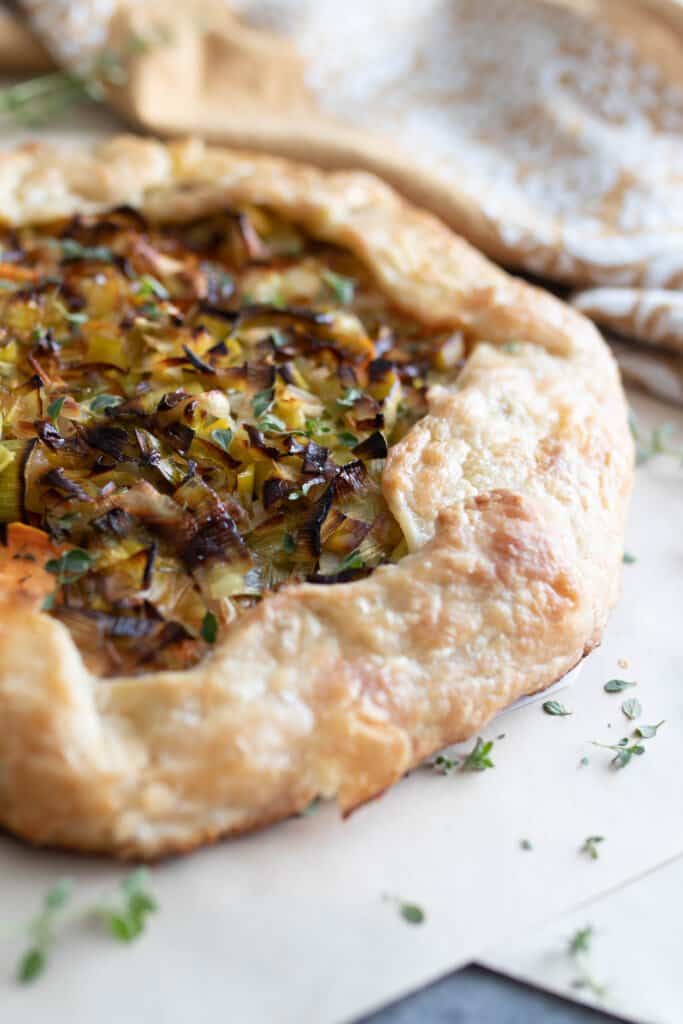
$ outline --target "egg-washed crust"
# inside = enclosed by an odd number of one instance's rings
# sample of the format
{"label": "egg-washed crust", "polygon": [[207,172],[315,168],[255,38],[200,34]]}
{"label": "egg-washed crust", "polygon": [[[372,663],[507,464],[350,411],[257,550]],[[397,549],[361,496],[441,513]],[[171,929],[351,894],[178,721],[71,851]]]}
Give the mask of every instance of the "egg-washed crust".
{"label": "egg-washed crust", "polygon": [[60,622],[37,610],[30,582],[5,580],[0,621],[0,824],[32,842],[145,859],[191,848],[221,836],[250,830],[298,812],[317,796],[336,798],[345,813],[377,795],[439,747],[474,735],[500,708],[557,680],[597,643],[617,594],[633,460],[625,403],[614,361],[593,325],[562,303],[497,269],[435,219],[407,204],[377,179],[362,173],[328,173],[284,161],[185,142],[168,144],[122,136],[86,152],[59,153],[34,145],[5,154],[0,165],[0,208],[11,223],[39,222],[126,202],[153,220],[187,219],[239,202],[267,205],[321,239],[346,247],[362,260],[395,303],[425,326],[453,326],[480,340],[453,386],[431,389],[428,414],[390,452],[382,482],[386,497],[403,530],[412,553],[362,580],[334,586],[292,585],[245,613],[206,659],[193,669],[102,680],[89,674],[68,631]]}

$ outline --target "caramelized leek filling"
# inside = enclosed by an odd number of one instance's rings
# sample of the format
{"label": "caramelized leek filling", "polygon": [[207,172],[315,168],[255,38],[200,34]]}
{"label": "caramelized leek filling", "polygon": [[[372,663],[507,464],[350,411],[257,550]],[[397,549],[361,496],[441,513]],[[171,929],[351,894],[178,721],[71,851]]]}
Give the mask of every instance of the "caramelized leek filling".
{"label": "caramelized leek filling", "polygon": [[47,532],[60,553],[47,565],[56,582],[45,608],[69,627],[91,669],[103,674],[186,667],[196,662],[241,611],[292,580],[326,584],[353,580],[402,555],[406,546],[381,494],[380,479],[387,451],[424,412],[427,384],[457,370],[464,355],[461,335],[430,333],[400,314],[378,293],[365,269],[347,252],[313,241],[263,208],[232,211],[183,225],[151,226],[135,211],[123,207],[105,215],[5,233],[0,242],[0,521],[21,521]]}

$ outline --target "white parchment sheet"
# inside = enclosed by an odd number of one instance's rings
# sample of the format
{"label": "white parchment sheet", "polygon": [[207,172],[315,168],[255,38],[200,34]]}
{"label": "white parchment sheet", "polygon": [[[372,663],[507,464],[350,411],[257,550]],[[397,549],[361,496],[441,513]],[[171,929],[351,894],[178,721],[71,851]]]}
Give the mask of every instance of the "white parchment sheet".
{"label": "white parchment sheet", "polygon": [[[255,835],[153,868],[152,883],[161,907],[141,941],[124,948],[93,929],[75,925],[55,950],[46,974],[31,989],[18,987],[10,977],[21,944],[8,938],[0,946],[0,1017],[13,1024],[42,1021],[111,1024],[125,1018],[179,1024],[227,1019],[246,1024],[323,1024],[347,1020],[400,995],[502,943],[511,952],[539,925],[683,852],[683,773],[679,769],[683,737],[682,573],[683,558],[683,470],[674,459],[658,459],[639,470],[627,546],[638,562],[625,568],[623,598],[612,619],[603,645],[586,660],[579,681],[558,695],[574,715],[553,719],[536,703],[505,714],[485,731],[494,740],[495,770],[444,777],[421,770],[343,823],[332,806]],[[113,887],[124,871],[105,862],[29,850],[7,838],[0,840],[2,926],[28,919],[49,883],[68,873],[77,879],[84,899],[94,899]],[[591,740],[614,744],[634,729],[619,709],[624,696],[638,695],[646,723],[667,719],[656,738],[646,741],[647,752],[619,772],[609,767],[611,752],[589,745]],[[639,397],[633,401],[643,426],[674,420],[683,433],[683,416]],[[408,925],[383,893],[419,903],[427,914],[424,925]],[[634,927],[631,940],[645,991],[650,952]],[[605,835],[597,862],[577,852],[588,835]],[[605,694],[603,683],[614,676],[639,682],[624,694]],[[661,903],[662,920],[680,909],[680,887]],[[533,850],[522,850],[521,839],[530,839]]]}
{"label": "white parchment sheet", "polygon": [[[679,857],[623,887],[550,922],[538,932],[531,933],[522,940],[504,944],[482,959],[492,969],[569,998],[603,1008],[639,1024],[678,1024],[682,1017],[683,985],[681,962],[683,951],[683,916],[680,911],[683,891],[683,857]],[[589,926],[594,930],[584,968],[604,992],[602,998],[588,987],[577,988],[574,983],[579,975],[575,964],[567,955],[568,940],[579,930]]]}

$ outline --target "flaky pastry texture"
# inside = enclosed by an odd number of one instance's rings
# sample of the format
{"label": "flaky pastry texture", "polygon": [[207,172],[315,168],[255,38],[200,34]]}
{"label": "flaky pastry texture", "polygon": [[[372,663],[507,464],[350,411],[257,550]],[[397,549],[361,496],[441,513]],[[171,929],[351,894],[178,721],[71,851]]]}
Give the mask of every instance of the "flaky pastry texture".
{"label": "flaky pastry texture", "polygon": [[183,850],[295,814],[315,797],[336,798],[345,813],[380,793],[433,751],[476,734],[499,709],[556,681],[598,643],[618,590],[625,519],[632,480],[633,455],[619,373],[596,329],[576,311],[498,269],[433,217],[410,206],[376,178],[363,173],[328,173],[286,161],[205,146],[196,140],[172,144],[121,136],[88,151],[59,153],[36,145],[6,153],[0,161],[0,211],[10,223],[29,223],[129,202],[153,219],[188,219],[240,201],[267,205],[320,238],[353,250],[399,307],[427,326],[462,328],[479,341],[458,378],[429,392],[429,411],[390,452],[383,478],[384,493],[409,542],[410,554],[356,582],[324,587],[306,583],[289,586],[242,615],[204,662],[189,670],[101,680],[88,672],[66,627],[39,610],[30,582],[4,572],[0,621],[0,825],[33,842],[143,859]]}

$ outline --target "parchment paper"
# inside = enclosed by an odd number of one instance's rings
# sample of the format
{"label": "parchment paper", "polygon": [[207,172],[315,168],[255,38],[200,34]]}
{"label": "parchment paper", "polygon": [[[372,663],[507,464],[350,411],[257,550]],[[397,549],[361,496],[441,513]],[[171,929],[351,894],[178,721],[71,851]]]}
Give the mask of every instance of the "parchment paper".
{"label": "parchment paper", "polygon": [[[683,916],[680,912],[680,901],[683,890],[683,858],[678,858],[622,888],[557,919],[541,929],[486,956],[483,962],[492,969],[569,998],[604,1008],[638,1024],[676,1024],[682,1017],[683,981],[681,977],[681,954],[683,950]],[[591,924],[594,932],[587,964],[597,983],[606,989],[604,1000],[597,999],[590,989],[576,987],[573,983],[578,973],[566,954],[569,936]]]}
{"label": "parchment paper", "polygon": [[[683,495],[683,469],[671,458],[640,468],[628,543],[638,562],[625,568],[624,594],[602,646],[587,659],[579,683],[560,697],[575,713],[568,718],[550,718],[536,704],[512,711],[485,731],[494,742],[495,770],[444,777],[421,770],[343,823],[332,806],[261,833],[158,866],[151,880],[162,907],[140,942],[122,947],[91,928],[74,926],[54,953],[47,973],[32,990],[17,987],[10,975],[22,944],[9,938],[0,948],[0,1003],[3,1019],[18,1024],[45,1020],[108,1024],[130,1017],[173,1024],[230,1019],[248,1024],[343,1022],[395,998],[504,941],[512,949],[535,927],[683,852],[683,774],[679,770],[683,725],[680,637]],[[84,898],[96,899],[113,888],[124,871],[105,862],[35,851],[4,838],[0,842],[0,872],[4,923],[26,921],[50,882],[67,873],[77,878]],[[612,744],[633,730],[619,709],[623,696],[603,693],[603,682],[614,676],[635,680],[647,722],[668,719],[643,756],[618,773],[609,767],[611,752],[590,746],[590,739]],[[423,926],[408,925],[383,893],[419,903],[428,915]],[[673,416],[647,399],[634,401],[644,426]],[[587,835],[606,835],[598,862],[577,853]],[[635,939],[643,968],[651,954]],[[519,848],[523,837],[532,840],[531,852]]]}

